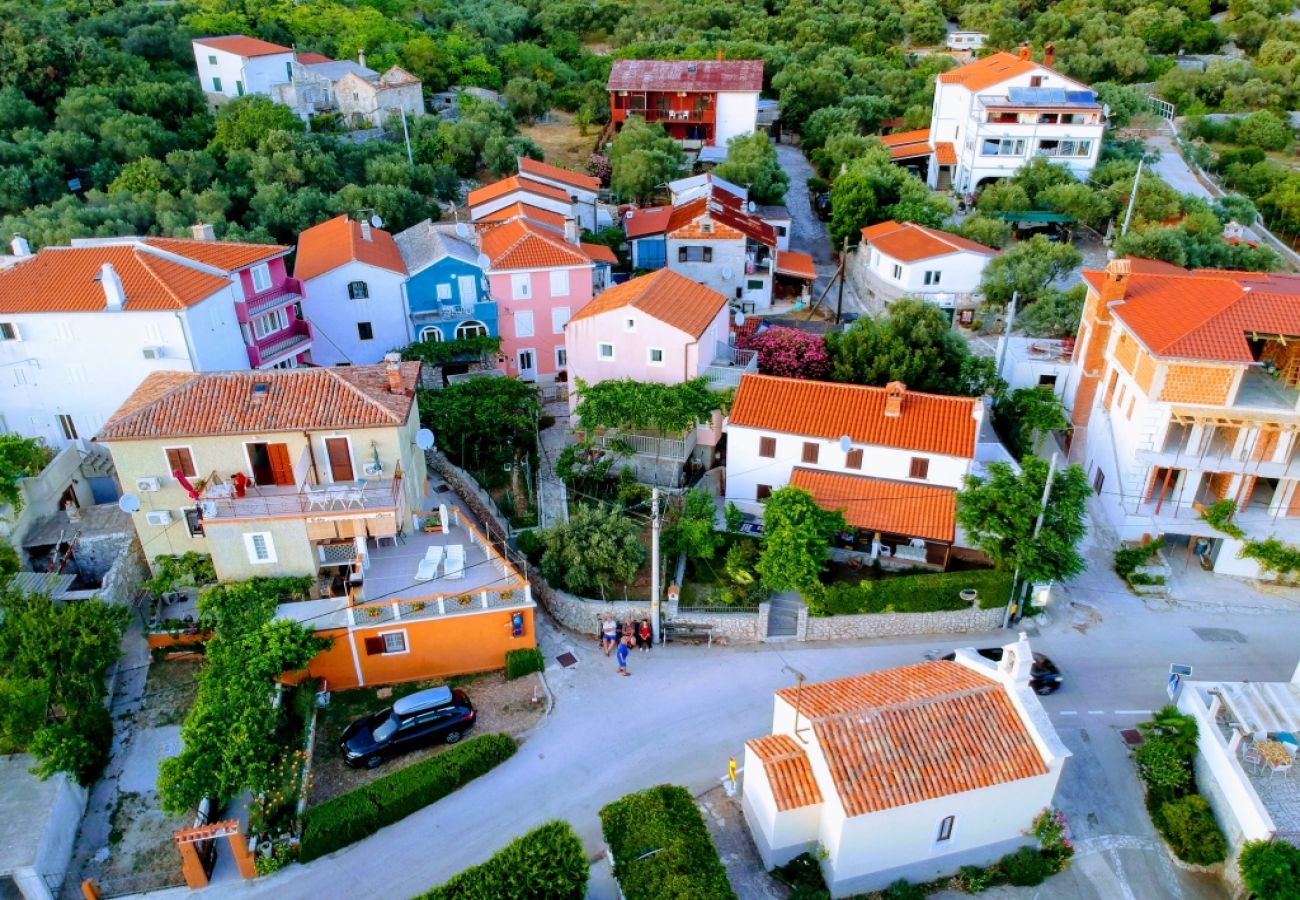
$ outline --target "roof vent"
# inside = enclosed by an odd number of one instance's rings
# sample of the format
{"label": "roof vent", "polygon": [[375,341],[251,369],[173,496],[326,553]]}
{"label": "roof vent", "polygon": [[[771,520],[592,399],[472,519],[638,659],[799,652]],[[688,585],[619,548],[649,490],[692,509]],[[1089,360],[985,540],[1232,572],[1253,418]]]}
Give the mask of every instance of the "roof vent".
{"label": "roof vent", "polygon": [[360,223],[360,232],[362,240],[368,242],[372,241],[371,231],[371,227],[369,223],[364,221]]}
{"label": "roof vent", "polygon": [[193,240],[200,241],[215,241],[215,233],[213,225],[199,222],[191,227],[191,232]]}
{"label": "roof vent", "polygon": [[18,257],[26,257],[31,255],[30,245],[26,239],[20,234],[15,233],[11,242],[11,248],[13,256]]}
{"label": "roof vent", "polygon": [[96,278],[101,284],[105,297],[105,309],[111,311],[119,311],[124,308],[126,301],[124,286],[119,276],[110,262],[106,262],[102,265],[100,273]]}
{"label": "roof vent", "polygon": [[268,394],[270,386],[268,381],[257,381],[252,384],[251,392],[253,396],[262,396]]}

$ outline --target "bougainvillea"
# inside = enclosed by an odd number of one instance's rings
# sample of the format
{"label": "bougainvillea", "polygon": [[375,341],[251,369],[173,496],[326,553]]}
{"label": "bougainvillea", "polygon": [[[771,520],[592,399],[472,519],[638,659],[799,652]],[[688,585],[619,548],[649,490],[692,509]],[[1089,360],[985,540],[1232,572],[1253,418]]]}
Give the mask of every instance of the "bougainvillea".
{"label": "bougainvillea", "polygon": [[763,374],[813,380],[827,379],[831,366],[824,337],[820,335],[780,326],[768,328],[760,333],[741,336],[736,343],[739,349],[757,350],[759,371]]}

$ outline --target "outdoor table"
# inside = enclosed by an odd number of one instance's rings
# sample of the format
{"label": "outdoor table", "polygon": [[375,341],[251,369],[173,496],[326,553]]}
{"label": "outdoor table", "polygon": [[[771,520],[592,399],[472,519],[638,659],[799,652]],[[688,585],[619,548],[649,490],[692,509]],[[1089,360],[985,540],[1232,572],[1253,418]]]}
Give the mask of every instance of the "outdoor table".
{"label": "outdoor table", "polygon": [[1275,769],[1286,768],[1292,764],[1293,760],[1280,741],[1255,741],[1254,746],[1261,754],[1266,764]]}

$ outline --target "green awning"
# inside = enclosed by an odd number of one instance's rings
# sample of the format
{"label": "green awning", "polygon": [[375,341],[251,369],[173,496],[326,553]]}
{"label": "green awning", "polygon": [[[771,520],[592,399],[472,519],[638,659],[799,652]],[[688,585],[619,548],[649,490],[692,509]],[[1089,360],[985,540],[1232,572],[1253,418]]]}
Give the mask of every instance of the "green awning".
{"label": "green awning", "polygon": [[1070,215],[1046,211],[1031,210],[1031,211],[999,212],[991,214],[995,217],[1010,222],[1042,224],[1050,223],[1061,224],[1073,223],[1076,219]]}

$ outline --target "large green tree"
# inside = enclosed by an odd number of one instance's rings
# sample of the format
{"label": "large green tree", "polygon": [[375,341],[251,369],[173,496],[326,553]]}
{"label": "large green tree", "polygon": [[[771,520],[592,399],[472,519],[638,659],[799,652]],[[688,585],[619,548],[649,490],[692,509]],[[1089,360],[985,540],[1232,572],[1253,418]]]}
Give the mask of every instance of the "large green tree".
{"label": "large green tree", "polygon": [[[969,476],[965,487],[957,496],[957,522],[974,545],[988,555],[999,567],[1018,570],[1026,582],[1061,581],[1079,574],[1087,565],[1077,546],[1085,534],[1086,500],[1091,490],[1084,472],[1078,465],[1069,465],[1056,473],[1046,507],[1041,504],[1050,464],[1036,457],[1024,456],[1019,473],[1007,462],[990,463],[986,477]],[[1045,510],[1043,525],[1038,535],[1034,536],[1035,526],[1040,510]]]}
{"label": "large green tree", "polygon": [[713,170],[718,177],[749,189],[749,198],[759,204],[777,204],[783,202],[790,179],[778,162],[776,149],[766,132],[757,131],[751,134],[736,136],[728,141],[726,161]]}
{"label": "large green tree", "polygon": [[823,510],[809,492],[794,486],[787,486],[772,492],[764,504],[763,523],[764,530],[762,552],[755,567],[765,587],[777,591],[795,590],[803,592],[815,590],[820,584],[820,575],[829,556],[829,542],[835,533],[846,529],[842,512]]}
{"label": "large green tree", "polygon": [[478,377],[448,386],[440,390],[420,390],[418,396],[422,423],[434,432],[439,448],[459,465],[478,469],[490,464],[499,465],[512,460],[522,451],[531,451],[540,410],[536,386],[511,378]]}
{"label": "large green tree", "polygon": [[575,593],[597,591],[605,599],[616,582],[629,583],[646,561],[649,552],[639,541],[640,524],[617,508],[604,504],[578,506],[572,512],[568,522],[560,523],[542,533],[544,551],[541,562],[542,572],[548,579]]}
{"label": "large green tree", "polygon": [[1016,294],[1022,306],[1038,298],[1051,284],[1076,268],[1082,263],[1082,254],[1073,244],[1052,242],[1042,235],[1036,235],[1027,241],[1023,241],[1004,251],[988,263],[983,272],[980,289],[987,303],[1005,304]]}
{"label": "large green tree", "polygon": [[689,491],[684,495],[682,506],[672,523],[664,532],[664,547],[670,559],[683,552],[694,562],[706,562],[713,559],[718,550],[726,543],[725,535],[716,529],[717,509],[713,496],[706,490],[697,488]]}
{"label": "large green tree", "polygon": [[610,147],[609,156],[611,167],[611,187],[620,197],[640,201],[648,201],[661,186],[679,177],[684,161],[684,154],[680,145],[667,134],[660,124],[647,124],[643,118],[634,116],[627,119]]}
{"label": "large green tree", "polygon": [[40,438],[24,438],[15,433],[0,434],[0,502],[11,504],[15,513],[21,512],[23,505],[19,483],[23,478],[38,475],[54,455]]}

